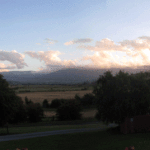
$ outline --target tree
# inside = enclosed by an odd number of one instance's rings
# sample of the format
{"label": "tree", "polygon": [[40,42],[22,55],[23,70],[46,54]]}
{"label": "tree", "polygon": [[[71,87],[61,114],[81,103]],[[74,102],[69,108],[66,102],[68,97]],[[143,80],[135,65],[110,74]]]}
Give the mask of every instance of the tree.
{"label": "tree", "polygon": [[44,108],[48,108],[49,106],[48,101],[49,100],[45,99],[44,98],[43,105]]}
{"label": "tree", "polygon": [[74,120],[81,119],[81,115],[82,116],[80,112],[81,112],[81,108],[79,103],[77,102],[79,101],[77,101],[73,99],[73,100],[64,101],[66,102],[64,103],[60,106],[58,108],[56,112],[56,113],[58,120],[62,121],[69,120]]}
{"label": "tree", "polygon": [[21,98],[19,99],[18,100],[18,104],[17,102],[18,108],[19,109],[17,109],[15,114],[14,117],[15,118],[11,118],[10,123],[14,123],[25,122],[27,121],[27,109],[25,105],[24,106],[23,102]]}
{"label": "tree", "polygon": [[90,94],[85,94],[81,99],[76,93],[75,98],[78,102],[79,101],[83,108],[84,107],[88,107],[94,105],[95,105],[95,96],[93,94],[89,93]]}
{"label": "tree", "polygon": [[50,108],[57,108],[62,105],[65,101],[68,101],[65,99],[53,99],[50,105]]}
{"label": "tree", "polygon": [[30,102],[29,100],[26,95],[25,100],[26,105],[33,104],[33,103],[30,98]]}
{"label": "tree", "polygon": [[31,104],[27,105],[27,113],[29,118],[28,119],[29,122],[40,122],[41,121],[43,116],[44,116],[44,112],[41,105],[39,104],[41,103],[29,103]]}
{"label": "tree", "polygon": [[14,90],[10,89],[9,86],[8,82],[4,79],[3,80],[3,75],[0,75],[0,126],[2,126],[7,122],[8,122],[14,118],[20,106],[21,98],[16,95]]}
{"label": "tree", "polygon": [[130,74],[120,71],[115,75],[117,76],[113,76],[110,71],[106,71],[108,72],[105,72],[103,76],[102,76],[97,80],[97,84],[94,88],[93,93],[95,94],[97,102],[98,113],[96,115],[97,119],[99,119],[106,123],[112,122],[119,123],[123,122],[125,117],[132,117],[136,115],[145,114],[149,112],[150,100],[150,88],[146,82],[144,76],[128,75]]}

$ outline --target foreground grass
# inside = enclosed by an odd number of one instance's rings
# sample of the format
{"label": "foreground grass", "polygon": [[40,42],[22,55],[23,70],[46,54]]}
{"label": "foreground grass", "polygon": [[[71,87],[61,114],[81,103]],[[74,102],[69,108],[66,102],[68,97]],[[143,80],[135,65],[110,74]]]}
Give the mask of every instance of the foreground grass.
{"label": "foreground grass", "polygon": [[16,150],[14,149],[18,147],[21,148],[26,147],[30,150],[124,150],[126,146],[131,146],[131,145],[135,146],[135,150],[149,150],[150,148],[150,133],[126,134],[128,135],[125,135],[119,133],[119,132],[111,130],[107,130],[103,131],[93,131],[82,133],[77,133],[62,135],[54,135],[43,137],[28,139],[10,141],[4,142],[0,142],[0,149],[5,150],[7,149],[12,150]]}
{"label": "foreground grass", "polygon": [[[51,126],[39,126],[23,127],[13,127],[8,129],[9,133],[9,135],[16,134],[30,133],[39,132],[51,131],[58,130],[74,129],[89,128],[97,128],[101,127],[103,129],[109,128],[107,126],[101,123],[97,123],[99,124],[95,124],[79,125],[57,125],[53,126],[55,125]],[[7,135],[7,129],[5,128],[1,128],[0,131],[0,135]]]}

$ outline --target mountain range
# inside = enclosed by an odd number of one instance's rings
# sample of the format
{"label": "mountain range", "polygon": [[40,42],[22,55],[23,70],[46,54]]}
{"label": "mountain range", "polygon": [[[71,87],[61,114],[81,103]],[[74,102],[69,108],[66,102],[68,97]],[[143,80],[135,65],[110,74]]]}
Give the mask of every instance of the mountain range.
{"label": "mountain range", "polygon": [[[0,74],[2,74],[4,78],[5,79],[11,84],[79,84],[85,82],[91,82],[96,81],[99,77],[99,76],[104,74],[108,69],[88,69],[78,68],[76,69],[72,68],[70,69],[64,69],[49,73],[43,73],[32,71],[19,71],[1,72]],[[133,73],[140,72],[141,70],[142,69],[137,69],[125,68],[127,69],[122,69],[126,72]],[[115,75],[120,69],[118,68],[112,68],[112,74]]]}

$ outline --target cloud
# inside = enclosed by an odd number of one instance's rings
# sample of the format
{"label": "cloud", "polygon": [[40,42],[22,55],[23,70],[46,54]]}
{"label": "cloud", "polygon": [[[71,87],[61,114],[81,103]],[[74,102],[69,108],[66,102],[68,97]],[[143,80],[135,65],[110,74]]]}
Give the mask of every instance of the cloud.
{"label": "cloud", "polygon": [[36,43],[37,45],[41,45],[41,43]]}
{"label": "cloud", "polygon": [[84,38],[86,39],[80,39],[74,40],[64,43],[64,45],[69,45],[78,44],[89,43],[93,40],[89,38]]}
{"label": "cloud", "polygon": [[[30,57],[38,59],[41,61],[45,61],[44,62],[46,66],[45,70],[46,69],[49,70],[49,69],[52,70],[56,70],[68,67],[71,67],[76,66],[76,60],[64,60],[62,61],[58,56],[63,53],[61,53],[58,51],[54,51],[50,50],[52,51],[40,51],[36,52],[28,51],[24,53],[28,54]],[[41,68],[38,69],[40,70],[44,70],[44,69],[42,66]]]}
{"label": "cloud", "polygon": [[[85,46],[83,45],[78,47],[80,48],[89,50],[95,53],[92,55],[88,55],[82,58],[82,60],[90,60],[89,66],[97,67],[102,68],[108,68],[115,67],[120,68],[127,67],[136,68],[141,66],[150,65],[150,37],[144,36],[142,36],[137,39],[133,40],[125,40],[117,43],[119,43],[120,44],[115,44],[112,40],[108,39],[107,38],[96,42],[95,46],[91,46],[89,45]],[[113,54],[117,52],[119,52],[120,53],[116,55]]]}
{"label": "cloud", "polygon": [[[72,68],[81,67],[81,63],[85,63],[84,67],[95,68],[100,68],[98,69],[105,68],[138,68],[144,66],[150,66],[150,37],[146,36],[142,36],[138,38],[133,40],[124,40],[120,42],[115,43],[114,41],[107,38],[95,42],[95,46],[87,45],[81,45],[77,47],[84,50],[88,50],[94,53],[91,55],[87,55],[83,57],[79,60],[61,60],[59,56],[59,55],[63,54],[61,52],[57,51],[40,51],[36,52],[30,51],[26,52],[30,57],[35,58],[45,63],[45,67],[40,67],[39,70],[44,72],[53,70],[53,71],[62,69],[63,68]],[[92,39],[78,39],[76,40],[70,41],[65,43],[65,45],[69,45],[79,43],[81,44],[92,41]],[[80,64],[80,65],[77,65],[77,63]]]}
{"label": "cloud", "polygon": [[10,64],[6,65],[2,63],[0,63],[0,69],[15,69],[17,67],[13,64]]}
{"label": "cloud", "polygon": [[85,49],[93,51],[125,51],[126,47],[124,46],[119,45],[121,44],[117,45],[111,40],[107,38],[103,39],[101,41],[97,41],[95,45],[96,46],[91,46],[87,45],[89,46],[83,46],[85,45],[78,46],[78,48]]}
{"label": "cloud", "polygon": [[49,45],[54,44],[58,42],[59,41],[55,40],[52,39],[47,38],[43,41]]}
{"label": "cloud", "polygon": [[0,69],[0,72],[9,72],[9,70],[7,69]]}
{"label": "cloud", "polygon": [[[8,61],[12,63],[12,64],[7,66],[7,68],[12,69],[16,68],[17,67],[19,69],[25,68],[23,67],[25,66],[29,66],[24,62],[24,58],[25,56],[24,55],[19,53],[15,50],[13,50],[10,52],[2,50],[0,50],[0,61]],[[14,65],[16,65],[16,66],[15,68]]]}

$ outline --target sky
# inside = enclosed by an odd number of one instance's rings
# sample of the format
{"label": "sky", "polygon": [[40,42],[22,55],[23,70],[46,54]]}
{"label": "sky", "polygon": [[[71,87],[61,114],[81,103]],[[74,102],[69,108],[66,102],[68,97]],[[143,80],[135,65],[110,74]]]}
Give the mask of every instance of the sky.
{"label": "sky", "polygon": [[150,0],[74,0],[76,1],[68,0],[1,0],[0,3],[0,72],[9,71],[26,71],[49,72],[65,68],[76,68],[80,67],[87,68],[113,68],[111,67],[122,68],[129,67],[134,68],[148,66],[150,66],[150,8],[149,10]]}

